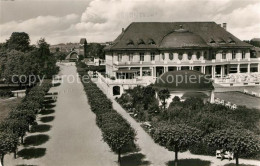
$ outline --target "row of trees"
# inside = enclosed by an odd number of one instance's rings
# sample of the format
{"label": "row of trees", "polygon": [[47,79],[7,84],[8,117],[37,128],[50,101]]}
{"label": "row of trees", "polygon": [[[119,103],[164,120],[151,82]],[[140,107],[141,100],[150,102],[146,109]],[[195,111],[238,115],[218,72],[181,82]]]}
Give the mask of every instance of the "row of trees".
{"label": "row of trees", "polygon": [[[88,101],[91,107],[91,109],[96,115],[96,122],[100,129],[101,129],[102,133],[103,140],[108,144],[112,151],[113,151],[118,154],[118,161],[120,164],[121,160],[121,153],[123,152],[127,152],[129,146],[135,146],[134,142],[136,134],[134,130],[127,121],[112,108],[112,103],[106,96],[97,86],[96,84],[92,82],[86,83],[82,82],[84,86],[84,88],[88,98]],[[80,75],[82,76],[87,73],[81,72],[80,72]],[[79,67],[78,70],[80,70]]]}
{"label": "row of trees", "polygon": [[[56,65],[56,59],[54,55],[50,53],[49,44],[42,37],[37,43],[37,45],[30,45],[30,40],[29,35],[23,32],[14,32],[8,40],[4,43],[0,43],[0,78],[6,83],[17,83],[20,87],[24,84],[27,84],[31,82],[38,81],[42,78],[50,78],[57,73],[59,69]],[[30,80],[29,77],[34,75],[36,80]]]}
{"label": "row of trees", "polygon": [[0,152],[1,162],[2,166],[4,165],[4,156],[9,153],[14,153],[14,157],[16,158],[16,154],[17,148],[21,142],[22,145],[25,134],[29,131],[30,127],[36,123],[36,117],[38,112],[43,106],[44,100],[44,96],[48,91],[50,87],[51,83],[50,80],[45,80],[42,84],[41,86],[36,86],[31,89],[26,96],[18,106],[10,112],[8,116],[0,125]]}
{"label": "row of trees", "polygon": [[[131,111],[132,108],[142,110],[135,112],[137,115],[136,118],[141,121],[151,121],[152,127],[150,133],[156,142],[170,150],[175,152],[175,160],[177,166],[178,156],[178,152],[189,150],[193,153],[197,154],[214,155],[217,149],[221,149],[234,152],[237,165],[238,165],[238,157],[250,157],[260,155],[260,141],[259,137],[260,131],[257,126],[260,119],[260,114],[259,110],[239,106],[235,111],[224,106],[210,103],[204,103],[200,98],[189,98],[182,102],[181,102],[179,97],[174,97],[168,108],[166,108],[166,100],[170,97],[170,93],[166,88],[157,92],[158,97],[162,104],[162,108],[158,109],[158,102],[155,97],[155,93],[152,87],[148,86],[149,87],[136,87],[126,92],[117,100],[127,111]],[[139,116],[138,114],[148,114],[148,116]],[[148,108],[144,106],[148,104]]]}

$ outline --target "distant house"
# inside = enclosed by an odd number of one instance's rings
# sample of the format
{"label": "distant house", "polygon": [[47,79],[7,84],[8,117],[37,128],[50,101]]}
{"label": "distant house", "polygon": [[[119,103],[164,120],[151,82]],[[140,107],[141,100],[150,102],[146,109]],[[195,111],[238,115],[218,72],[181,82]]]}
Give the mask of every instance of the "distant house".
{"label": "distant house", "polygon": [[86,57],[87,46],[87,42],[86,38],[82,38],[80,39],[79,48],[79,55],[84,55],[82,56]]}

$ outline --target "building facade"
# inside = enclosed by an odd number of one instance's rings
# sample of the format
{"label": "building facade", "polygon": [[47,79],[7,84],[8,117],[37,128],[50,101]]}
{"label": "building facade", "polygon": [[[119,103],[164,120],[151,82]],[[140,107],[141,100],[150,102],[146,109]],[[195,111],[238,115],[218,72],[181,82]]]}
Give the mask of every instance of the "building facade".
{"label": "building facade", "polygon": [[106,73],[109,78],[135,80],[154,80],[155,78],[168,71],[189,70],[195,70],[207,75],[214,79],[217,78],[225,78],[231,74],[240,73],[250,74],[251,73],[259,73],[259,67],[260,59],[251,55],[250,52],[253,46],[242,41],[227,31],[227,24],[224,22],[222,26],[213,22],[134,22],[129,25],[110,45],[105,48],[106,54]]}

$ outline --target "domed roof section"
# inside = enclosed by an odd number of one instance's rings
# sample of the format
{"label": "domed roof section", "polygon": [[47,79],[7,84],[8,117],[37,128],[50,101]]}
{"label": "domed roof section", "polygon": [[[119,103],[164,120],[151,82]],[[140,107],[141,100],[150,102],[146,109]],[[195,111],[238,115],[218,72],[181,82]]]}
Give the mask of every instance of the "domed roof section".
{"label": "domed roof section", "polygon": [[211,80],[206,77],[207,76],[197,71],[189,70],[182,70],[180,71],[170,71],[163,74],[158,78],[157,79],[154,85],[154,88],[158,90],[163,89],[168,89],[172,91],[203,91],[215,89],[214,88]]}
{"label": "domed roof section", "polygon": [[200,36],[188,31],[184,29],[179,29],[170,33],[165,36],[164,37],[161,42],[160,47],[163,48],[182,48],[189,47],[187,48],[194,47],[209,47],[206,43]]}

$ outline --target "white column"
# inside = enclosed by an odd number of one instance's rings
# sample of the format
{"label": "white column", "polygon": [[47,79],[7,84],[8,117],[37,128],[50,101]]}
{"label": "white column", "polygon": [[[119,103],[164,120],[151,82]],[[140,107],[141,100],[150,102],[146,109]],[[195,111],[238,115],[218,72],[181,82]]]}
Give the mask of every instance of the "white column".
{"label": "white column", "polygon": [[223,77],[223,66],[221,64],[221,75],[220,73],[222,79]]}
{"label": "white column", "polygon": [[250,73],[250,63],[248,64],[247,73]]}
{"label": "white column", "polygon": [[211,99],[210,97],[210,103],[214,103],[215,101],[214,90],[211,91],[211,97],[210,95]]}
{"label": "white column", "polygon": [[151,67],[151,76],[154,77],[154,67]]}
{"label": "white column", "polygon": [[142,67],[140,67],[140,76],[142,79]]}
{"label": "white column", "polygon": [[240,64],[237,64],[237,73],[240,73]]}
{"label": "white column", "polygon": [[215,76],[215,66],[212,66],[212,78],[216,77]]}

